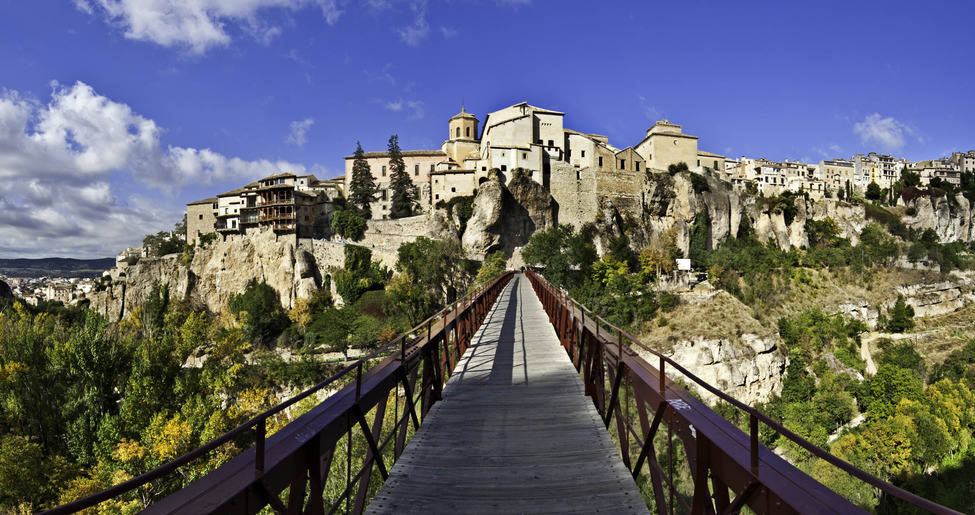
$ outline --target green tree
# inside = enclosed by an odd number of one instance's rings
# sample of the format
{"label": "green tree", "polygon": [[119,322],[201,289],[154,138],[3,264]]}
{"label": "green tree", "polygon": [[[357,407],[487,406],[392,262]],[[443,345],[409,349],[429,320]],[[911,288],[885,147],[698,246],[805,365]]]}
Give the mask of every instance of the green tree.
{"label": "green tree", "polygon": [[894,414],[895,408],[901,399],[918,400],[922,397],[922,383],[916,372],[907,370],[886,363],[880,365],[877,372],[869,381],[866,386],[866,395],[865,404],[870,415],[879,418],[885,418]]}
{"label": "green tree", "polygon": [[390,208],[390,218],[401,218],[413,215],[417,197],[416,187],[405,169],[405,165],[398,142],[398,136],[394,134],[389,138],[388,148],[391,177],[390,187],[392,192],[392,200]]}
{"label": "green tree", "polygon": [[241,322],[246,336],[252,340],[263,343],[267,343],[289,325],[289,320],[286,313],[282,307],[278,293],[264,281],[259,282],[255,279],[251,279],[243,293],[232,295],[228,301],[228,309]]}
{"label": "green tree", "polygon": [[711,225],[709,216],[706,210],[697,214],[690,230],[690,239],[689,243],[688,256],[692,261],[692,263],[698,266],[704,265],[707,250],[710,248],[710,239]]}
{"label": "green tree", "polygon": [[494,279],[506,270],[507,258],[503,251],[497,251],[488,254],[478,271],[472,284],[469,290],[473,291],[482,288],[488,284]]}
{"label": "green tree", "polygon": [[900,333],[906,331],[914,326],[913,318],[914,314],[913,308],[905,302],[903,296],[899,295],[897,300],[889,312],[889,319],[887,325],[887,330],[891,332]]}
{"label": "green tree", "polygon": [[572,226],[561,224],[533,233],[527,245],[523,249],[522,254],[527,264],[544,268],[545,277],[555,285],[564,286],[573,285],[572,276],[576,271],[580,277],[589,277],[592,272],[592,267],[597,258],[596,250],[588,236],[582,232],[576,234]]}
{"label": "green tree", "polygon": [[877,183],[872,181],[868,186],[866,190],[865,197],[866,199],[874,201],[879,200],[883,197],[883,192],[881,188]]}
{"label": "green tree", "polygon": [[352,177],[350,182],[349,203],[353,206],[359,209],[363,216],[367,219],[372,218],[370,205],[375,199],[378,189],[368,163],[365,159],[363,149],[358,141],[354,155]]}
{"label": "green tree", "polygon": [[339,210],[334,212],[331,224],[333,232],[347,239],[354,241],[359,241],[363,239],[367,224],[365,219],[353,210],[345,209],[347,210]]}
{"label": "green tree", "polygon": [[396,270],[410,277],[424,288],[436,295],[439,306],[444,306],[456,300],[459,292],[467,291],[473,276],[472,265],[459,243],[455,240],[434,240],[421,236],[414,241],[402,244],[399,248]]}
{"label": "green tree", "polygon": [[353,304],[367,291],[382,288],[389,278],[389,272],[383,269],[380,264],[371,261],[372,253],[370,249],[356,245],[345,245],[344,250],[344,268],[333,275],[337,293],[341,296],[344,303]]}

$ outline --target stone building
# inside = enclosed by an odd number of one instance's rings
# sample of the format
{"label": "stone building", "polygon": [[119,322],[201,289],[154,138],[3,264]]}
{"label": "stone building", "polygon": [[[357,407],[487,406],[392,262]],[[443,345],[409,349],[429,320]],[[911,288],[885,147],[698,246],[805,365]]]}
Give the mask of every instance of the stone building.
{"label": "stone building", "polygon": [[219,194],[215,197],[187,204],[187,242],[196,242],[201,234],[216,233],[225,236],[243,233],[253,229],[258,230],[266,229],[278,234],[293,234],[300,238],[323,237],[329,232],[328,222],[334,209],[332,201],[337,197],[343,195],[344,183],[343,179],[320,181],[313,175],[297,175],[290,173],[281,173],[266,177],[236,189]]}
{"label": "stone building", "polygon": [[954,152],[949,159],[948,159],[952,166],[960,172],[964,172],[975,173],[975,150],[970,150],[964,153],[960,152]]}
{"label": "stone building", "polygon": [[214,232],[214,228],[216,224],[216,215],[218,211],[218,198],[212,197],[192,202],[187,204],[186,227],[186,242],[192,245],[196,243],[200,235]]}
{"label": "stone building", "polygon": [[[474,195],[479,184],[487,180],[489,171],[497,168],[505,182],[519,168],[527,171],[532,179],[550,191],[558,204],[561,223],[579,224],[592,220],[602,199],[614,199],[615,203],[638,203],[643,177],[647,172],[666,171],[669,165],[685,162],[691,171],[724,170],[725,157],[698,150],[698,137],[682,133],[681,126],[665,121],[658,122],[647,131],[647,136],[635,146],[620,149],[609,144],[607,136],[570,130],[564,126],[564,113],[534,106],[522,102],[487,114],[479,135],[479,119],[464,109],[448,120],[448,137],[438,150],[403,151],[404,160],[419,193],[419,209],[423,211],[457,196]],[[365,158],[380,190],[372,210],[374,219],[388,217],[391,198],[388,152],[366,152]],[[354,155],[345,157],[346,186],[350,185]]]}

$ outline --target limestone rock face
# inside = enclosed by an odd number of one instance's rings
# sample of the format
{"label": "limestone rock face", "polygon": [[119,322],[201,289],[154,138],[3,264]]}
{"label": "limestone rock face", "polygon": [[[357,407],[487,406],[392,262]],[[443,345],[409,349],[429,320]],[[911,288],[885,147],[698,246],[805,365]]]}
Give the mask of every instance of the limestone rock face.
{"label": "limestone rock face", "polygon": [[[699,337],[677,341],[668,356],[693,374],[742,402],[751,405],[755,403],[768,401],[774,394],[780,393],[788,360],[779,349],[777,339],[772,337],[763,337],[753,334],[741,334],[740,340],[726,339],[707,339]],[[698,391],[709,404],[715,402],[717,397],[698,387]],[[672,376],[683,376],[678,371],[668,371]],[[696,383],[685,377],[688,384],[693,388]]]}
{"label": "limestone rock face", "polygon": [[916,211],[915,216],[905,216],[904,221],[907,226],[919,230],[932,229],[936,232],[942,243],[956,241],[971,242],[975,236],[973,229],[973,215],[972,208],[967,198],[960,194],[952,199],[944,197],[933,198],[929,196],[921,196],[907,203],[907,207],[913,207]]}
{"label": "limestone rock face", "polygon": [[951,312],[956,310],[975,300],[975,285],[970,275],[955,271],[945,281],[934,283],[909,285],[896,288],[897,294],[903,295],[906,303],[913,307],[916,316],[920,317],[935,316]]}
{"label": "limestone rock face", "polygon": [[728,184],[706,175],[702,176],[708,184],[708,191],[695,192],[690,172],[682,172],[674,175],[666,173],[654,173],[648,176],[643,194],[644,201],[643,222],[647,234],[639,235],[639,230],[631,232],[631,240],[644,240],[649,242],[654,235],[662,234],[676,227],[678,247],[686,253],[689,246],[691,228],[700,213],[706,213],[710,221],[709,238],[712,249],[730,237],[736,236],[743,216],[742,199]]}
{"label": "limestone rock face", "polygon": [[462,237],[462,245],[471,257],[481,259],[488,253],[498,250],[503,250],[510,255],[516,248],[525,245],[535,231],[543,230],[554,223],[556,206],[551,195],[543,186],[533,181],[524,171],[516,170],[513,177],[506,187],[499,172],[490,173],[488,180],[481,184],[473,203],[473,214]]}
{"label": "limestone rock face", "polygon": [[321,284],[321,277],[314,256],[305,250],[296,250],[295,238],[278,238],[270,231],[257,231],[249,234],[231,237],[224,241],[215,241],[204,248],[196,248],[190,264],[183,263],[181,255],[172,255],[159,258],[143,258],[137,265],[111,271],[112,282],[105,291],[97,292],[90,296],[92,307],[115,321],[145,301],[155,285],[168,285],[171,298],[183,300],[217,313],[225,311],[230,296],[244,291],[249,280],[264,280],[279,293],[282,306],[289,310],[298,296],[310,296]]}

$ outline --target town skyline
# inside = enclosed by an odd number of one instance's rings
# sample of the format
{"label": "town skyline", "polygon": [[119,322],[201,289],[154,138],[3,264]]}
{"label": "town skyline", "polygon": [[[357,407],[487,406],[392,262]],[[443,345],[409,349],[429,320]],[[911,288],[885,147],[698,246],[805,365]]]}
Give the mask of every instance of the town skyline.
{"label": "town skyline", "polygon": [[[8,65],[0,73],[0,110],[7,144],[0,146],[0,174],[9,181],[0,191],[0,256],[5,257],[105,257],[140,241],[142,234],[173,227],[186,203],[280,171],[316,174],[321,180],[343,175],[342,163],[359,139],[367,151],[382,151],[390,133],[399,134],[404,149],[436,149],[445,138],[441,120],[463,107],[479,116],[521,101],[566,111],[566,125],[605,134],[616,147],[632,146],[657,119],[669,119],[706,141],[708,150],[727,156],[815,162],[874,151],[919,162],[975,148],[974,105],[966,100],[967,69],[935,81],[926,70],[951,68],[975,48],[975,37],[963,25],[970,5],[958,3],[917,8],[908,4],[859,5],[839,19],[826,6],[783,9],[770,4],[729,7],[615,5],[595,12],[578,3],[560,7],[571,21],[552,28],[533,22],[550,10],[540,2],[252,2],[248,8],[222,1],[200,11],[157,0],[127,4],[101,0],[59,5],[39,16],[39,7],[4,2],[0,54]],[[769,38],[756,28],[787,23],[796,38]],[[159,20],[145,15],[151,7],[168,6],[171,19]],[[843,56],[849,45],[857,45],[857,61]],[[595,58],[606,72],[584,72]],[[617,62],[633,63],[624,71],[613,73]],[[595,26],[630,27],[610,32]]]}

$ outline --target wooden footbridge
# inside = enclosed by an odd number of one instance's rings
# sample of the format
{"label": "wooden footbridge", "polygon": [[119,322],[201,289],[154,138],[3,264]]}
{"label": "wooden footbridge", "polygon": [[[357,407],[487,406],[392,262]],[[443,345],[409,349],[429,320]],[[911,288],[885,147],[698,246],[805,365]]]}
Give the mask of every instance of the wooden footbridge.
{"label": "wooden footbridge", "polygon": [[[843,462],[704,382],[668,358],[645,348],[625,333],[593,315],[532,272],[503,274],[483,290],[448,307],[405,335],[312,388],[170,463],[112,488],[57,508],[50,513],[75,513],[169,476],[176,470],[231,442],[249,448],[231,461],[146,508],[149,513],[520,513],[736,513],[746,506],[759,513],[856,513],[865,511],[800,471],[758,443],[761,423],[835,466],[837,474],[848,474],[875,487],[884,496],[933,513],[956,513],[895,487]],[[742,411],[748,421],[747,433],[727,421],[666,375],[671,369]],[[266,435],[267,422],[297,402],[325,388],[339,391],[271,436]],[[655,356],[653,365],[640,356]]]}

